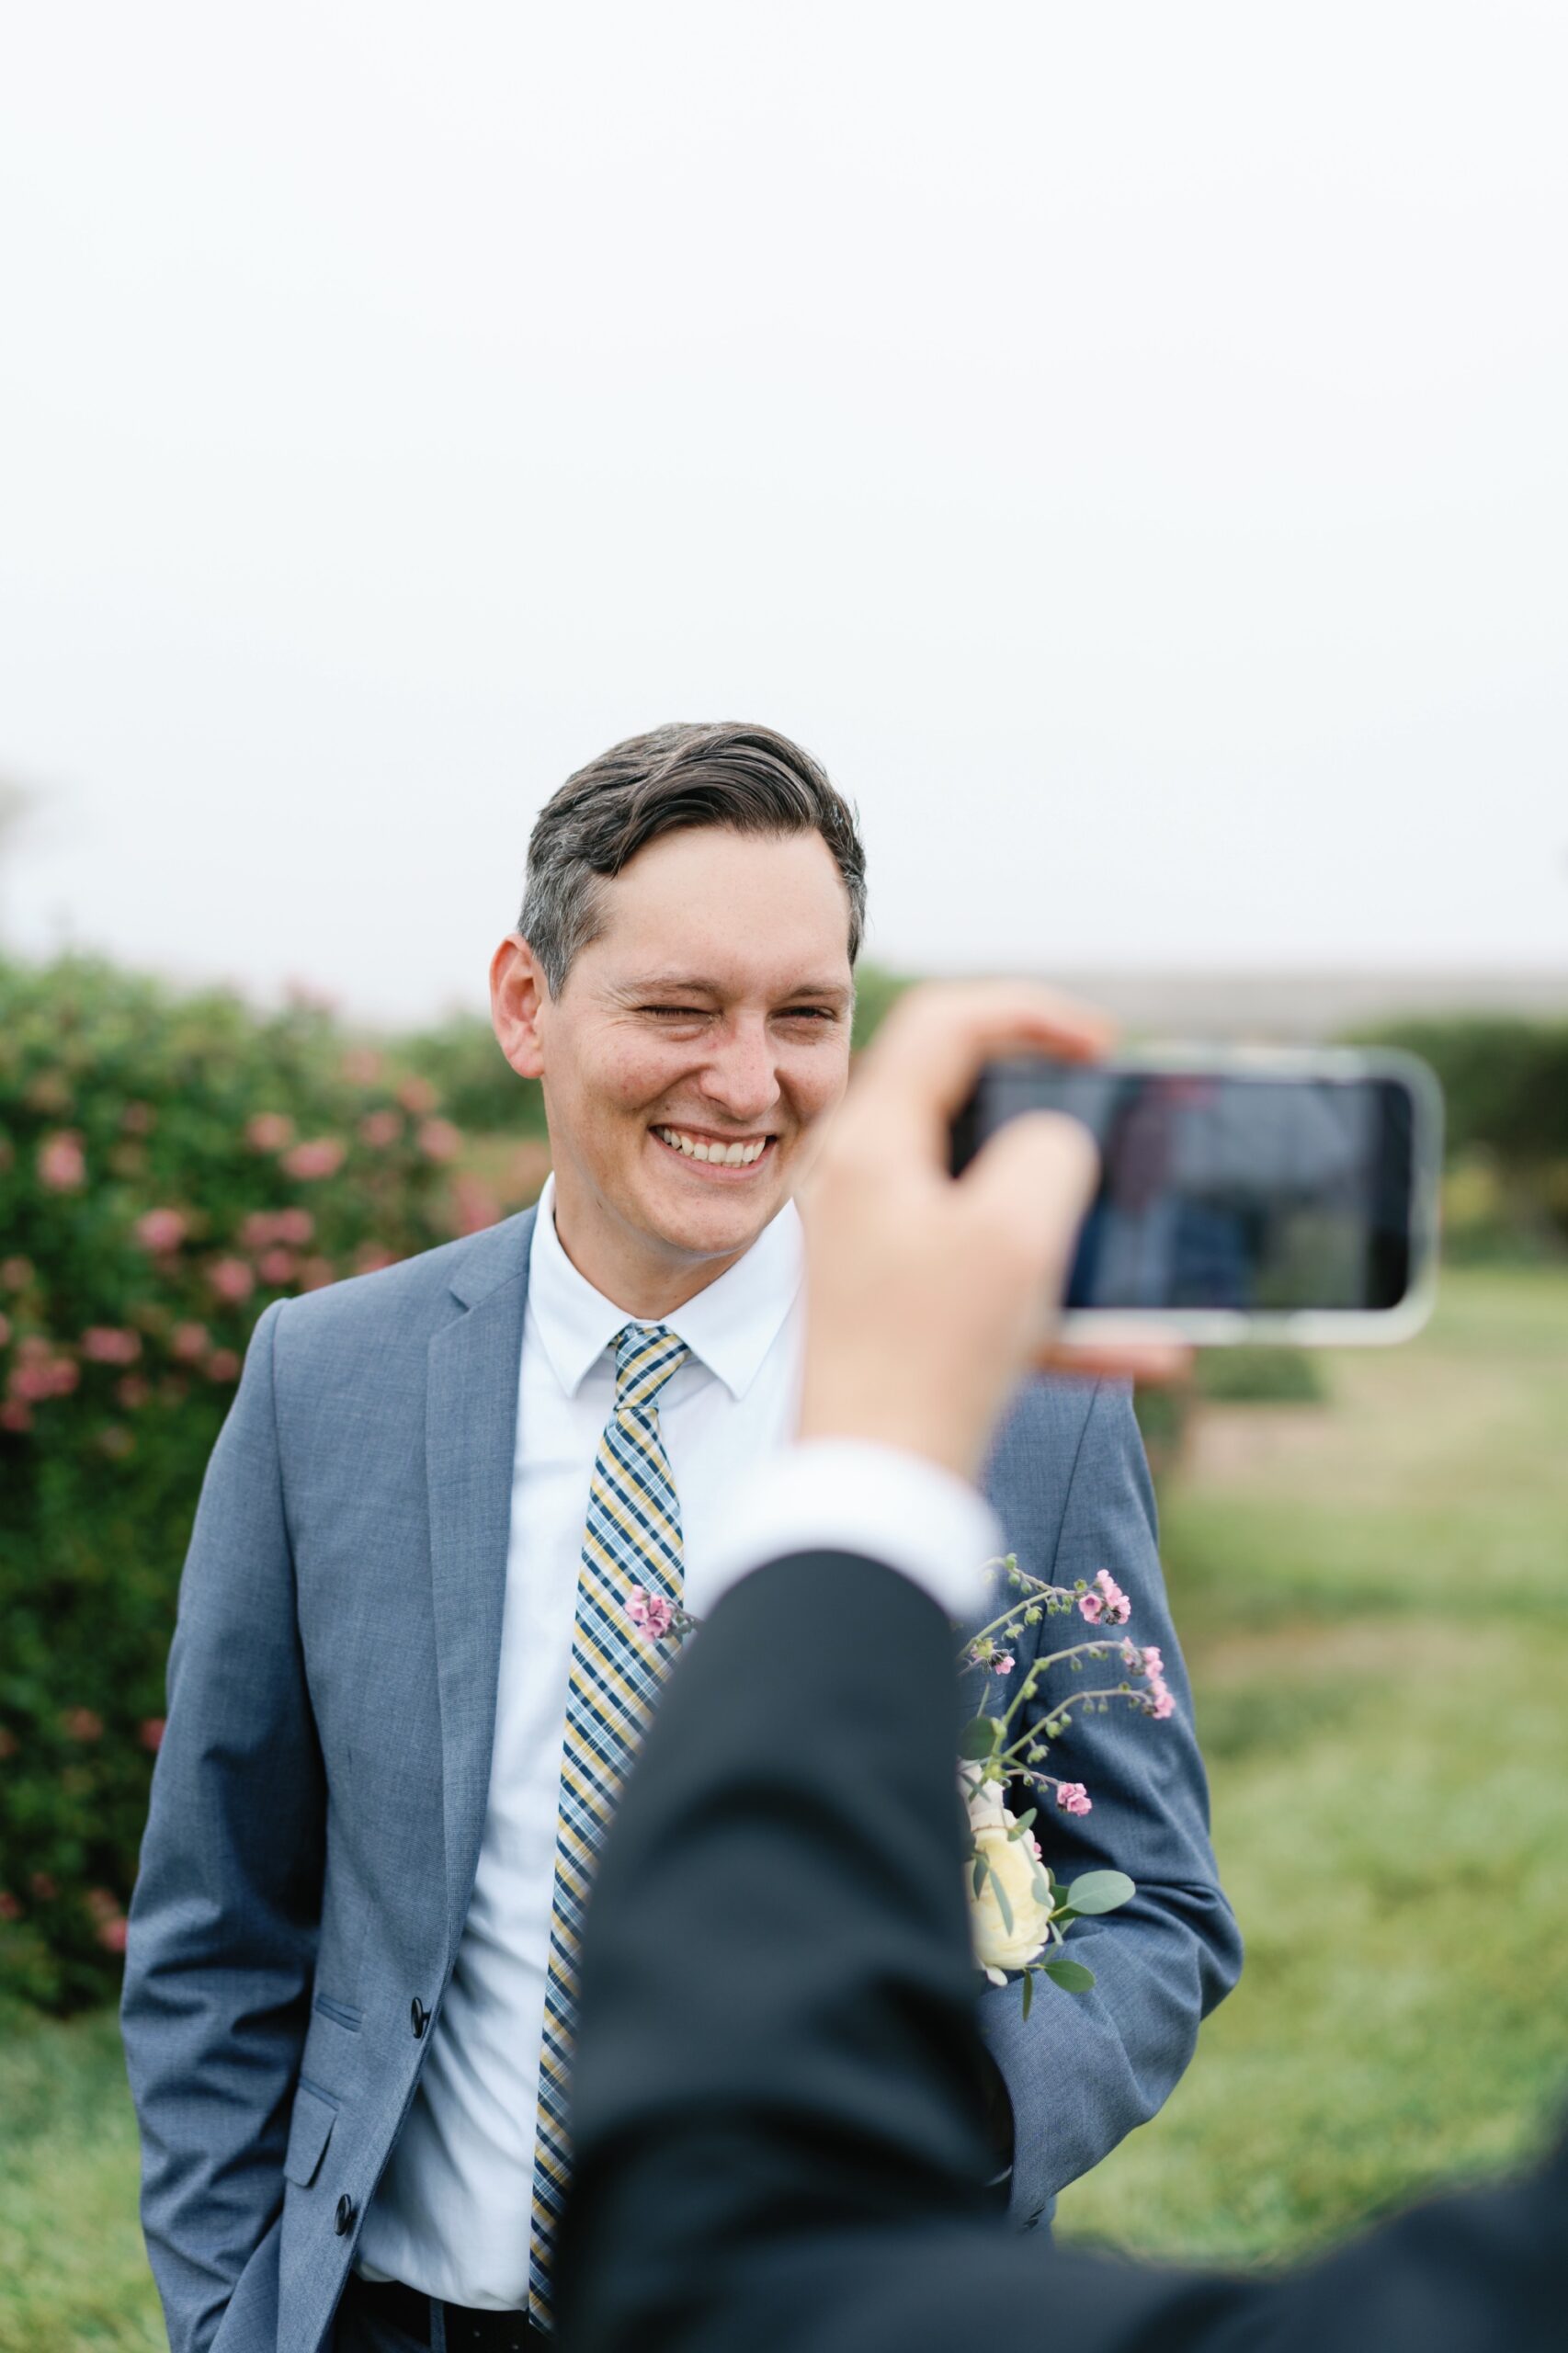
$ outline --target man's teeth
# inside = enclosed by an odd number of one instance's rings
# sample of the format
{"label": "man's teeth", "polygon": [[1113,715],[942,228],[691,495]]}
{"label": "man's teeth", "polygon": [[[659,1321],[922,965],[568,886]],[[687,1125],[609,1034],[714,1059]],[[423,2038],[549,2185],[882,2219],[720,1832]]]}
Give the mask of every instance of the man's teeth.
{"label": "man's teeth", "polygon": [[769,1140],[766,1138],[726,1145],[716,1142],[710,1142],[674,1129],[660,1127],[653,1131],[664,1142],[698,1161],[735,1166],[751,1165],[760,1157]]}

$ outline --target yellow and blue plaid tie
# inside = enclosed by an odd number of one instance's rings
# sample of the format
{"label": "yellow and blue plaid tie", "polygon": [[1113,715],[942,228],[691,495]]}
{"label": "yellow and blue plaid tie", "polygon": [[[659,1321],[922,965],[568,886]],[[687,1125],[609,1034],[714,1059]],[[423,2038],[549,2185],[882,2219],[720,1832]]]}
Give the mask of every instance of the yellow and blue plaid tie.
{"label": "yellow and blue plaid tie", "polygon": [[581,1563],[566,1711],[533,2182],[528,2311],[537,2326],[551,2326],[551,2260],[570,2167],[567,2109],[576,2000],[579,1938],[592,1868],[626,1774],[650,1720],[666,1662],[655,1646],[641,1639],[627,1615],[627,1604],[638,1587],[680,1607],[683,1589],[683,1548],[678,1506],[659,1427],[657,1395],[689,1354],[685,1343],[663,1327],[628,1324],[615,1337],[617,1396],[595,1461]]}

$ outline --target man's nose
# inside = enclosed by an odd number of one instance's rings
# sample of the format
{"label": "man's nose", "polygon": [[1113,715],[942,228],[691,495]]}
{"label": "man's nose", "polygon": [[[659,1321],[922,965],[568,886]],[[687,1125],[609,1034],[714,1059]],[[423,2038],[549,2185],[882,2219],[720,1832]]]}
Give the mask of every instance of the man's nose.
{"label": "man's nose", "polygon": [[759,1026],[733,1031],[701,1075],[701,1086],[706,1097],[735,1122],[761,1120],[775,1108],[780,1097],[774,1051],[765,1028]]}

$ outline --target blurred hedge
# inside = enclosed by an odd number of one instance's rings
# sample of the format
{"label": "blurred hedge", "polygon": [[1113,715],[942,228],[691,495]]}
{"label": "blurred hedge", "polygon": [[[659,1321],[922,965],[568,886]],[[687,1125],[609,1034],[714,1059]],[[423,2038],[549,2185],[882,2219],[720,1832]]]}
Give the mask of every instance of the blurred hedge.
{"label": "blurred hedge", "polygon": [[102,1995],[116,1971],[163,1707],[162,1681],[181,1563],[202,1471],[232,1395],[252,1324],[270,1301],[380,1266],[487,1222],[538,1188],[539,1146],[478,1175],[428,1076],[345,1035],[319,1010],[262,1017],[225,994],[181,996],[99,963],[69,960],[44,970],[0,963],[0,1987],[62,2008]]}

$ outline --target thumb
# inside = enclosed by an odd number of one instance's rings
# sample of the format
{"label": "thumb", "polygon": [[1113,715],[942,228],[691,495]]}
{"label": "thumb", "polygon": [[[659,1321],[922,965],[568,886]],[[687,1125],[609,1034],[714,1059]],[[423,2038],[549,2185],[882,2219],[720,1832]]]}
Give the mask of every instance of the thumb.
{"label": "thumb", "polygon": [[1078,1232],[1097,1182],[1099,1154],[1086,1127],[1062,1113],[1040,1111],[1018,1117],[996,1131],[957,1181],[973,1214],[987,1226],[1003,1230],[1015,1240],[1021,1279],[1049,1289],[1052,1306],[1059,1302]]}

